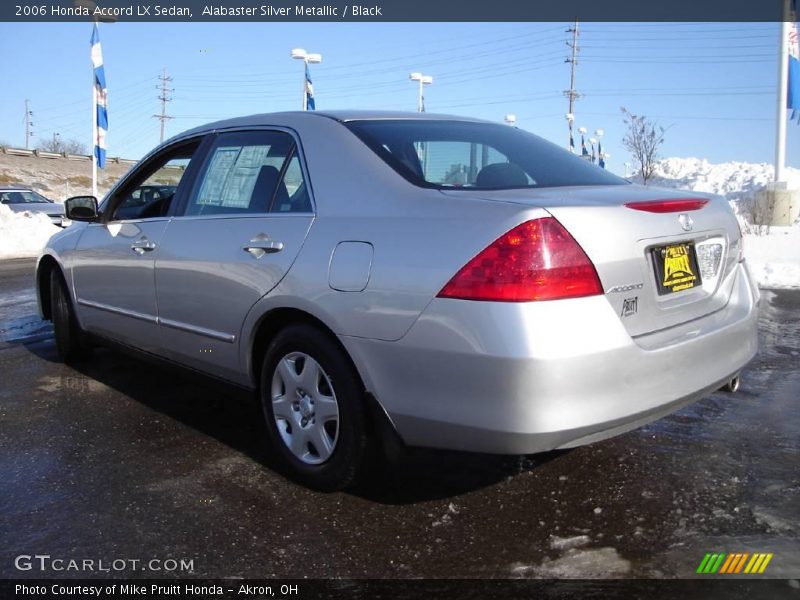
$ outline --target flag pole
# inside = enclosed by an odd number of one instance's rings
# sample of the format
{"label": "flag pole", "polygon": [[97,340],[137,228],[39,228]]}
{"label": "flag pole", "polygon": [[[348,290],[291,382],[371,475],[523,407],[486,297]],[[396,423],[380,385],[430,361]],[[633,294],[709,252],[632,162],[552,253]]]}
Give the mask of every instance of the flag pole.
{"label": "flag pole", "polygon": [[791,0],[783,0],[783,12],[780,24],[781,30],[778,69],[777,118],[775,173],[775,182],[783,182],[784,176],[786,153],[787,110],[789,43]]}
{"label": "flag pole", "polygon": [[92,195],[97,197],[97,158],[96,154],[97,134],[97,98],[96,87],[94,79],[94,71],[93,69],[92,88],[92,143],[91,147],[92,165]]}
{"label": "flag pole", "polygon": [[[97,116],[97,90],[95,70],[94,64],[92,64],[92,123],[92,141],[91,145],[92,167],[92,195],[97,198],[97,151],[96,151],[98,131]],[[97,27],[97,23],[95,23],[94,27]]]}

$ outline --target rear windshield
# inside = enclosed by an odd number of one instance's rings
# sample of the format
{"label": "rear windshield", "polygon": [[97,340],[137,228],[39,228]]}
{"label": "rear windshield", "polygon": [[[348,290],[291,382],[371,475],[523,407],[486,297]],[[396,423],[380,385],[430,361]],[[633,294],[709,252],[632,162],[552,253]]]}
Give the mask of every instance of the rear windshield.
{"label": "rear windshield", "polygon": [[352,121],[343,123],[397,172],[416,185],[444,189],[502,189],[625,184],[626,181],[537,136],[511,126],[487,123],[410,119],[406,120],[380,120]]}

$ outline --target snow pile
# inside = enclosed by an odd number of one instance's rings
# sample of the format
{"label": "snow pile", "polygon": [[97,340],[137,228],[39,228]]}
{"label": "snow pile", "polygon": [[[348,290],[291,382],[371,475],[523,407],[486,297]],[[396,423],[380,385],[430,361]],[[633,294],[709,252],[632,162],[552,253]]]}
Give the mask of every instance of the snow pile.
{"label": "snow pile", "polygon": [[52,224],[49,218],[43,214],[26,212],[16,213],[4,205],[0,205],[0,259],[16,258],[37,256],[51,235],[62,229]]}
{"label": "snow pile", "polygon": [[558,558],[551,559],[547,556],[540,565],[528,565],[517,563],[511,565],[512,576],[523,578],[539,578],[552,579],[556,578],[601,579],[625,577],[631,570],[631,562],[621,556],[615,548],[609,547],[587,549],[571,548]]}
{"label": "snow pile", "polygon": [[[648,181],[648,185],[691,190],[722,195],[735,204],[754,198],[757,191],[764,189],[774,179],[774,166],[764,163],[756,163],[732,162],[713,164],[704,159],[692,158],[669,158],[659,162],[652,178]],[[791,188],[800,188],[800,169],[787,168],[785,177]]]}
{"label": "snow pile", "polygon": [[744,245],[745,256],[751,273],[762,288],[770,288],[800,287],[800,227],[796,224],[792,227],[771,227],[769,235],[746,235]]}

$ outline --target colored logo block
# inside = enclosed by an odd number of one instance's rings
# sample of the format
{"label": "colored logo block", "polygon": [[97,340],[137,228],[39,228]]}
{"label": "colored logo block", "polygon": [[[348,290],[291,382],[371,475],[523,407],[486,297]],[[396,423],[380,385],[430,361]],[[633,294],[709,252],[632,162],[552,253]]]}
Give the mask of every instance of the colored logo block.
{"label": "colored logo block", "polygon": [[699,574],[762,574],[773,557],[773,553],[706,553],[696,571]]}

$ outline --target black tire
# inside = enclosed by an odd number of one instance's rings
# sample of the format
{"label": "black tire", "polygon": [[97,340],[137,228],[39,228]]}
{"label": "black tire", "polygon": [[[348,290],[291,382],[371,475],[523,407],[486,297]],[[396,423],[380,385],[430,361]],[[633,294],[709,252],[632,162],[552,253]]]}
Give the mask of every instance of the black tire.
{"label": "black tire", "polygon": [[50,284],[51,318],[53,323],[57,352],[62,361],[66,363],[76,362],[85,357],[88,351],[88,347],[85,342],[85,335],[79,326],[74,313],[70,297],[63,277],[60,271],[54,268],[50,274]]}
{"label": "black tire", "polygon": [[[318,329],[304,324],[290,325],[278,333],[269,345],[262,364],[259,392],[270,443],[281,462],[288,470],[290,476],[305,486],[322,491],[334,491],[343,489],[354,484],[366,465],[371,446],[365,407],[363,384],[348,358],[334,340]],[[305,461],[299,458],[284,440],[287,430],[301,425],[284,420],[278,425],[273,408],[273,386],[275,377],[279,377],[279,383],[284,379],[275,373],[281,360],[299,353],[313,359],[322,369],[321,386],[325,386],[326,396],[333,396],[338,407],[335,442],[330,456],[318,464],[309,464],[306,460],[321,460],[319,456],[314,456],[313,441],[309,446],[309,455]],[[301,415],[299,407],[293,407],[299,419]],[[284,389],[283,396],[290,397],[288,390]],[[303,394],[297,391],[297,398]],[[302,357],[299,362],[306,363]]]}

